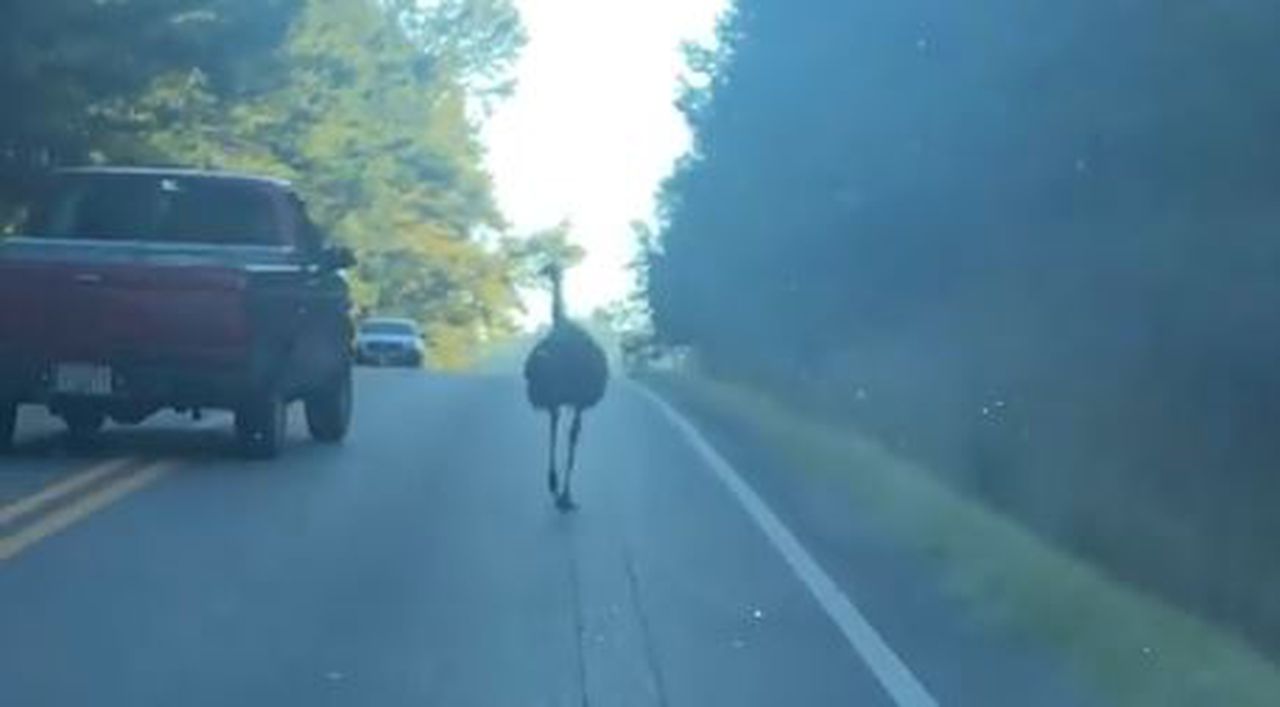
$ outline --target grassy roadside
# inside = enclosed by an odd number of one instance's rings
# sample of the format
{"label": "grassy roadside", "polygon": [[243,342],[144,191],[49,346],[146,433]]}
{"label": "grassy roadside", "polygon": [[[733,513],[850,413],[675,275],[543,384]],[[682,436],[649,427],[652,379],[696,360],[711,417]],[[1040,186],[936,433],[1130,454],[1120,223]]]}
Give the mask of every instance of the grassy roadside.
{"label": "grassy roadside", "polygon": [[1280,704],[1280,669],[1236,637],[1107,576],[1085,562],[1060,551],[1009,520],[948,488],[922,469],[851,430],[814,421],[762,395],[731,384],[681,376],[663,376],[644,380],[677,404],[712,410],[794,462],[796,469],[840,479],[848,489],[850,503],[896,539],[937,559],[946,591],[966,602],[980,618],[994,625],[1026,633],[1057,649],[1076,674],[1115,704],[1163,707],[1177,705],[1236,706]]}

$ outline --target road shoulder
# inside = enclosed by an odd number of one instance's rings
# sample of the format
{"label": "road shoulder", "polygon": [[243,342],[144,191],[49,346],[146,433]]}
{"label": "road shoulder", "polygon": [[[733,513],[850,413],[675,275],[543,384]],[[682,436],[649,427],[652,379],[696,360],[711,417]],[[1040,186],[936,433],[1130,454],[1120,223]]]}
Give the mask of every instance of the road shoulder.
{"label": "road shoulder", "polygon": [[933,559],[901,542],[876,525],[839,480],[810,469],[797,474],[795,458],[759,434],[745,410],[723,407],[689,387],[667,380],[645,380],[645,384],[685,416],[794,532],[800,541],[942,704],[987,704],[1086,705],[1102,703],[1062,666],[1054,652],[1024,635],[997,629],[973,607],[946,590],[948,579]]}

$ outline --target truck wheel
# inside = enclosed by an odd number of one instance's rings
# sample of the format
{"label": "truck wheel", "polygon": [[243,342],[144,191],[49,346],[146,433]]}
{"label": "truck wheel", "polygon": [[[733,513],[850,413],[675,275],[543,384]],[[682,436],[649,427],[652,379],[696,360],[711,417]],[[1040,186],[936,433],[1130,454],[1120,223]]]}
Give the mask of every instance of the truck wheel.
{"label": "truck wheel", "polygon": [[241,405],[235,414],[235,423],[237,435],[243,453],[250,458],[259,459],[272,459],[278,456],[284,446],[288,424],[288,405],[278,394],[270,393],[257,396]]}
{"label": "truck wheel", "polygon": [[307,397],[305,401],[306,417],[310,435],[317,441],[327,443],[338,443],[344,439],[348,431],[352,414],[353,402],[353,389],[351,371],[348,367],[329,384]]}
{"label": "truck wheel", "polygon": [[17,404],[12,402],[0,402],[0,453],[4,453],[12,450],[16,431]]}
{"label": "truck wheel", "polygon": [[75,449],[86,449],[92,446],[105,423],[105,416],[103,412],[98,410],[86,408],[68,410],[63,413],[63,420],[67,428],[69,445]]}

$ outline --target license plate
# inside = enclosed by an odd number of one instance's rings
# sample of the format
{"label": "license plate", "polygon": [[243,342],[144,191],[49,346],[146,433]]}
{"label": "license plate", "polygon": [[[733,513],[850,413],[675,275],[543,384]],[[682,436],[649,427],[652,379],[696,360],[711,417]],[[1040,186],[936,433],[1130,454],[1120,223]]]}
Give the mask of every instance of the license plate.
{"label": "license plate", "polygon": [[54,376],[54,391],[59,394],[72,395],[105,396],[112,394],[112,372],[109,367],[89,364],[59,364],[55,367]]}

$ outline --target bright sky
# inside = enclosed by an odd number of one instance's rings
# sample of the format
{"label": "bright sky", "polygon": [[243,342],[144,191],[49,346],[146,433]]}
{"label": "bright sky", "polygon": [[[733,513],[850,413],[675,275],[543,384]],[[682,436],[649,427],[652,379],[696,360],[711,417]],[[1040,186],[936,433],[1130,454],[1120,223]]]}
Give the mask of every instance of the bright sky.
{"label": "bright sky", "polygon": [[[683,40],[705,41],[711,37],[724,0],[515,0],[530,37],[517,70],[517,93],[499,106],[484,130],[499,203],[518,235],[549,227],[568,217],[574,225],[574,239],[588,251],[586,262],[568,274],[566,285],[569,308],[578,316],[627,294],[632,279],[624,266],[636,253],[629,222],[652,219],[655,189],[690,143],[687,127],[673,105],[684,68],[680,45]],[[532,314],[540,320],[543,299],[531,297]]]}

